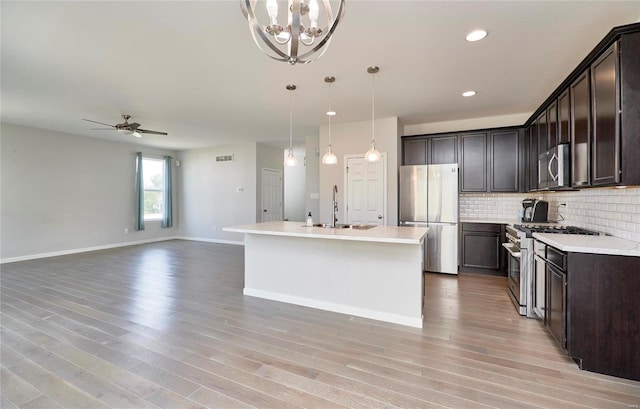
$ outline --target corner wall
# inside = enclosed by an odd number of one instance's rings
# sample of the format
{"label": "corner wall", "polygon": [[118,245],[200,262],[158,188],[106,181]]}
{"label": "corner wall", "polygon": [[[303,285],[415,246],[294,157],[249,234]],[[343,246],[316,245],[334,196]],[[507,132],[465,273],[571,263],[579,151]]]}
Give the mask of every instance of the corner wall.
{"label": "corner wall", "polygon": [[0,260],[10,261],[68,253],[162,239],[174,236],[181,219],[177,216],[179,209],[177,197],[181,179],[177,177],[174,160],[174,228],[162,229],[159,222],[147,222],[145,231],[135,231],[134,183],[135,179],[135,153],[141,151],[146,154],[177,157],[175,152],[91,137],[75,135],[6,123],[2,123],[0,128],[1,166],[1,193]]}

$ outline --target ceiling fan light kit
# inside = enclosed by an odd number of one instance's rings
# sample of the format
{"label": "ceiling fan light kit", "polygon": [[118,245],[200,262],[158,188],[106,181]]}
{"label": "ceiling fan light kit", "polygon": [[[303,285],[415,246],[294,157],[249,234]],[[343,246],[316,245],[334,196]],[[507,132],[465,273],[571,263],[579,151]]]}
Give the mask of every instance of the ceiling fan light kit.
{"label": "ceiling fan light kit", "polygon": [[[336,28],[344,13],[344,6],[345,0],[334,0],[337,6],[334,18],[331,0],[290,0],[286,3],[289,7],[286,13],[286,19],[282,20],[283,24],[279,23],[279,5],[277,0],[266,0],[266,7],[257,7],[258,0],[240,0],[242,13],[249,23],[249,28],[254,41],[260,50],[272,59],[293,65],[297,63],[306,64],[320,58],[326,51]],[[320,22],[327,23],[320,28]],[[265,20],[267,24],[260,23]]]}

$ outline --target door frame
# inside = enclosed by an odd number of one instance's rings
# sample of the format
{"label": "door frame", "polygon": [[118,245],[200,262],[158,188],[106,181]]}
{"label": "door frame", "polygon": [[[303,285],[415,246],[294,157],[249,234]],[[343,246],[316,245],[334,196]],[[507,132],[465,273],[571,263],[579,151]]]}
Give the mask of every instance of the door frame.
{"label": "door frame", "polygon": [[265,182],[264,173],[265,171],[276,172],[279,174],[280,184],[280,203],[279,220],[283,219],[284,192],[283,179],[283,171],[279,169],[268,168],[263,166],[261,169],[261,189],[260,193],[261,205],[262,212],[260,212],[261,215],[260,222],[263,222],[263,213],[265,208],[264,197],[264,190]]}
{"label": "door frame", "polygon": [[[364,159],[364,154],[348,154],[343,157],[344,168],[343,169],[343,184],[345,192],[343,202],[343,204],[345,223],[349,223],[348,216],[348,188],[349,190],[348,181],[348,159]],[[387,152],[381,152],[381,158],[383,174],[382,173],[383,193],[383,225],[388,225],[387,222],[388,196],[387,191]]]}

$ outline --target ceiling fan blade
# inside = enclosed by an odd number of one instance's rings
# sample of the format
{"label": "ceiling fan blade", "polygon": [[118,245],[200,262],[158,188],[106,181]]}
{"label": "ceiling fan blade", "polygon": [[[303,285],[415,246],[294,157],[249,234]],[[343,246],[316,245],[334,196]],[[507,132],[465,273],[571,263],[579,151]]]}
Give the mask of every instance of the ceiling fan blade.
{"label": "ceiling fan blade", "polygon": [[133,123],[129,123],[127,126],[133,130],[136,130],[140,125],[140,124],[135,122]]}
{"label": "ceiling fan blade", "polygon": [[161,132],[149,130],[142,129],[138,128],[136,132],[148,134],[165,135],[169,135],[165,132]]}
{"label": "ceiling fan blade", "polygon": [[114,128],[116,127],[113,125],[108,124],[92,120],[86,119],[82,119],[85,121],[91,122],[104,125]]}

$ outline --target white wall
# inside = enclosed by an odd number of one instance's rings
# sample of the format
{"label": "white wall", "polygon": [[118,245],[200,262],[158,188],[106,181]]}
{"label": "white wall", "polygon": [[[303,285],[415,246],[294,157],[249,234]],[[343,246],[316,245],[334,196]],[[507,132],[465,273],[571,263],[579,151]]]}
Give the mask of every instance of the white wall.
{"label": "white wall", "polygon": [[[302,221],[306,220],[306,214],[311,210],[306,210],[305,192],[306,188],[306,173],[307,165],[305,157],[306,153],[304,147],[294,147],[294,154],[298,161],[297,166],[284,166],[284,218],[290,221]],[[281,151],[283,163],[288,153],[288,149]]]}
{"label": "white wall", "polygon": [[533,112],[528,113],[516,114],[509,115],[489,117],[466,119],[452,121],[418,124],[404,126],[402,136],[419,135],[447,132],[457,132],[469,130],[493,128],[512,126],[522,126]]}
{"label": "white wall", "polygon": [[306,165],[305,196],[305,210],[308,212],[312,212],[313,220],[318,221],[320,220],[319,201],[319,184],[320,166],[327,166],[320,164],[319,145],[319,136],[316,135],[305,137]]}
{"label": "white wall", "polygon": [[[345,155],[363,155],[368,150],[371,137],[371,121],[363,121],[345,124],[333,124],[331,137],[333,150],[339,161],[336,165],[328,165],[320,164],[319,179],[320,200],[319,207],[320,215],[313,219],[328,223],[331,217],[331,200],[332,194],[331,189],[334,184],[338,186],[339,195],[338,199],[340,204],[344,203],[344,181]],[[398,179],[398,140],[401,136],[397,134],[399,129],[397,117],[379,119],[375,121],[376,135],[376,146],[379,151],[387,154],[387,218],[386,225],[397,225]],[[320,152],[324,152],[329,142],[328,125],[320,127],[320,136],[319,140]],[[338,216],[339,220],[344,221],[344,206],[340,205]]]}
{"label": "white wall", "polygon": [[118,245],[125,243],[158,239],[175,235],[180,219],[177,215],[178,203],[176,198],[180,182],[179,177],[174,177],[174,228],[162,229],[159,222],[146,222],[146,230],[138,232],[134,230],[135,217],[134,192],[135,170],[135,153],[141,150],[144,154],[177,156],[174,152],[96,138],[68,134],[35,128],[2,123],[0,136],[1,158],[1,222],[0,232],[1,248],[0,257],[3,261],[83,250],[97,247]]}
{"label": "white wall", "polygon": [[[262,218],[262,170],[263,168],[275,170],[279,170],[282,178],[284,175],[284,165],[282,153],[282,149],[258,143],[256,149],[256,161],[255,165],[256,173],[256,209],[255,222],[261,222]],[[281,199],[281,205],[284,206],[284,185],[282,182],[282,189],[283,193]],[[303,166],[303,157],[298,157],[298,166]]]}
{"label": "white wall", "polygon": [[[182,180],[180,194],[180,236],[187,238],[216,241],[242,241],[244,235],[237,233],[222,232],[222,227],[256,223],[256,155],[257,147],[255,143],[220,146],[212,148],[183,151],[180,153],[181,165],[179,172]],[[234,154],[234,162],[215,162],[215,156]]]}

